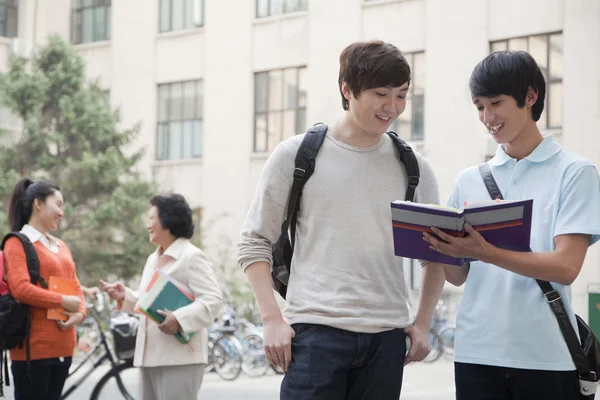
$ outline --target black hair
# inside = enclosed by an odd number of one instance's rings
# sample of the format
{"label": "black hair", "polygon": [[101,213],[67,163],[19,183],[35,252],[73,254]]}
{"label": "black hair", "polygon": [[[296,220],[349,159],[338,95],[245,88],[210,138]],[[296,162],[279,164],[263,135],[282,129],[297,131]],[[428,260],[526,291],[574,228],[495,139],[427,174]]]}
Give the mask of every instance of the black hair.
{"label": "black hair", "polygon": [[532,117],[534,121],[538,121],[543,111],[546,92],[546,84],[545,79],[539,67],[534,59],[529,53],[522,51],[498,51],[489,55],[474,68],[470,80],[470,88],[472,97],[492,97],[500,95],[512,96],[516,101],[518,107],[523,108],[529,88],[533,89],[538,95],[537,101],[532,107]]}
{"label": "black hair", "polygon": [[165,195],[156,195],[150,200],[150,204],[157,207],[159,220],[163,228],[168,229],[172,235],[178,238],[184,237],[188,239],[192,237],[194,233],[194,226],[192,218],[193,212],[191,208],[183,196],[178,194],[169,194]]}
{"label": "black hair", "polygon": [[8,220],[11,231],[20,231],[24,225],[28,223],[32,215],[33,209],[33,204],[35,199],[45,202],[48,197],[61,190],[55,183],[48,181],[41,181],[35,182],[28,178],[24,178],[17,183],[12,193],[9,201]]}

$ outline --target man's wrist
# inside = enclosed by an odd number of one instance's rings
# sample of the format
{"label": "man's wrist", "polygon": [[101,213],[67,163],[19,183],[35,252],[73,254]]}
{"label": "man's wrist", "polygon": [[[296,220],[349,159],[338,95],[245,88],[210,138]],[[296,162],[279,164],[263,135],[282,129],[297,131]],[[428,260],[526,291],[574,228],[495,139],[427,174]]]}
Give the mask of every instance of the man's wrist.
{"label": "man's wrist", "polygon": [[284,321],[283,320],[283,318],[280,312],[276,314],[268,314],[264,316],[261,318],[264,325],[274,322]]}
{"label": "man's wrist", "polygon": [[484,252],[482,258],[481,256],[480,261],[490,264],[494,264],[494,265],[498,263],[498,260],[501,255],[501,249],[490,244],[488,244],[487,247]]}
{"label": "man's wrist", "polygon": [[425,320],[418,317],[417,317],[413,323],[413,326],[415,326],[425,331],[429,331],[429,330],[431,327],[431,323],[426,322]]}

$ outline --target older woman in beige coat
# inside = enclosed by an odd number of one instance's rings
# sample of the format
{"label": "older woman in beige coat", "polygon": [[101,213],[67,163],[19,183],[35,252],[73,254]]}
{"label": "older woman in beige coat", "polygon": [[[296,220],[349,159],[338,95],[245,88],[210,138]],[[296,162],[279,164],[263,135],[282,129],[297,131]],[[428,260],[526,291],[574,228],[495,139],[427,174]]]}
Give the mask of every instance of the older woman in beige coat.
{"label": "older woman in beige coat", "polygon": [[[160,325],[142,315],[137,335],[134,361],[134,365],[141,368],[141,397],[145,400],[196,399],[202,380],[204,369],[208,361],[207,346],[207,328],[213,321],[221,303],[221,293],[211,265],[204,253],[189,241],[193,234],[192,211],[188,204],[180,194],[152,197],[147,227],[149,234],[150,242],[158,246],[157,250],[148,257],[142,275],[140,288],[146,287],[155,271],[158,269],[189,287],[193,293],[195,300],[192,304],[172,311],[165,310],[160,313],[166,318]],[[139,294],[119,282],[110,284],[101,280],[101,286],[119,305],[123,312],[134,313]],[[173,334],[179,331],[186,333],[195,333],[188,345],[180,343]]]}

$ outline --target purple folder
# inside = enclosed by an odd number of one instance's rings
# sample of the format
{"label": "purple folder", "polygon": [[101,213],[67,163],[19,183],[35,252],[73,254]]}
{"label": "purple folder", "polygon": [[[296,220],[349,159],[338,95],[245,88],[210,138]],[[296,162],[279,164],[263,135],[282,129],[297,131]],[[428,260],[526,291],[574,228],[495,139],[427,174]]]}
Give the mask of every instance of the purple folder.
{"label": "purple folder", "polygon": [[477,260],[465,258],[456,258],[445,255],[429,248],[430,244],[423,239],[423,232],[428,232],[433,234],[430,228],[434,226],[451,235],[459,237],[468,235],[464,229],[464,223],[469,223],[483,236],[488,243],[503,249],[527,252],[530,248],[531,223],[533,199],[514,201],[490,201],[475,203],[457,211],[443,207],[402,201],[391,202],[392,225],[395,255],[404,257],[461,266],[468,262]]}

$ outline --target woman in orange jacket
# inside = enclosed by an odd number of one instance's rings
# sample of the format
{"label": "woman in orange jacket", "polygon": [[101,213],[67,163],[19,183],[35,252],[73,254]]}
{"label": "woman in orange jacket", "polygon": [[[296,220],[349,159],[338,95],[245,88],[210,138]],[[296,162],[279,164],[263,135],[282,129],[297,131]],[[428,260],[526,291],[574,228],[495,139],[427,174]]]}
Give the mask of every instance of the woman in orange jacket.
{"label": "woman in orange jacket", "polygon": [[[83,321],[85,314],[85,305],[80,285],[76,275],[75,265],[71,253],[65,243],[47,233],[57,230],[63,214],[63,198],[58,185],[44,181],[34,182],[29,179],[23,179],[17,183],[11,197],[9,208],[9,222],[11,231],[19,231],[27,236],[33,244],[39,259],[40,276],[47,282],[51,276],[74,280],[77,288],[77,296],[65,295],[52,292],[40,286],[31,284],[24,248],[19,239],[14,237],[7,240],[4,250],[8,283],[11,294],[18,301],[29,306],[31,319],[30,338],[30,367],[27,367],[25,346],[12,349],[10,353],[14,387],[15,400],[59,400],[67,377],[76,343],[76,334],[75,325]],[[68,318],[65,322],[47,319],[47,309],[63,307]]]}

